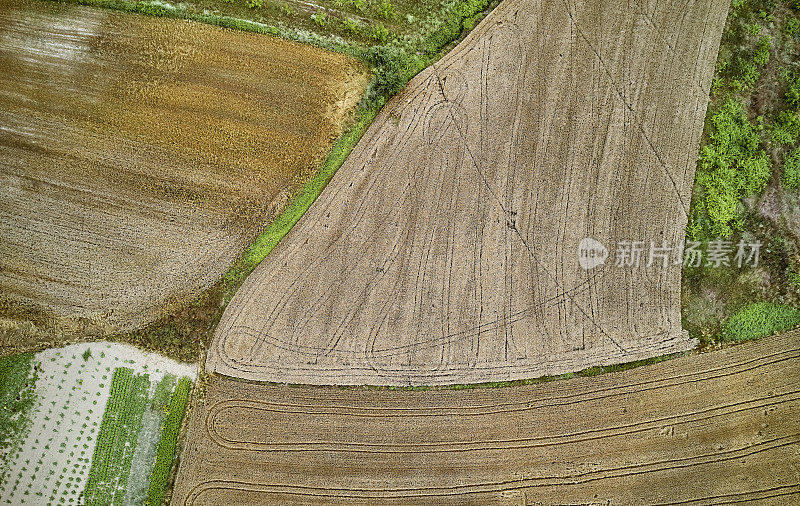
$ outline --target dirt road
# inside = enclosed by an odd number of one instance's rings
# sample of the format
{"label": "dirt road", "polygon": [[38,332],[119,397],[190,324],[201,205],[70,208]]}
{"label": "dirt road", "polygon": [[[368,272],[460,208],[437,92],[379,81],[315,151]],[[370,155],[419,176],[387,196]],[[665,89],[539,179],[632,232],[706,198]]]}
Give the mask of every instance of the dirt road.
{"label": "dirt road", "polygon": [[[356,60],[301,44],[184,21],[153,18],[54,3],[0,0],[0,292],[4,307],[16,305],[34,313],[86,322],[109,331],[126,330],[146,324],[172,303],[181,302],[215,281],[285,201],[285,195],[317,168],[350,107],[358,101],[367,77]],[[0,318],[0,329],[7,330],[9,322]]]}
{"label": "dirt road", "polygon": [[[514,379],[578,370],[591,365],[617,363],[689,349],[693,344],[681,327],[679,246],[684,236],[698,147],[718,45],[728,6],[727,0],[615,2],[505,0],[450,54],[415,78],[383,111],[317,202],[247,281],[231,302],[217,330],[208,363],[210,370],[241,378],[308,384],[442,384]],[[587,236],[599,240],[615,253],[604,265],[585,271],[579,264],[578,245]],[[640,261],[622,256],[616,243],[627,240],[645,244]],[[650,242],[673,249],[647,267]]]}
{"label": "dirt road", "polygon": [[800,331],[724,349],[616,373],[529,386],[470,390],[400,391],[257,385],[213,376],[203,405],[194,413],[172,504],[319,504],[328,503],[385,504],[725,504],[733,503],[788,504],[800,500]]}

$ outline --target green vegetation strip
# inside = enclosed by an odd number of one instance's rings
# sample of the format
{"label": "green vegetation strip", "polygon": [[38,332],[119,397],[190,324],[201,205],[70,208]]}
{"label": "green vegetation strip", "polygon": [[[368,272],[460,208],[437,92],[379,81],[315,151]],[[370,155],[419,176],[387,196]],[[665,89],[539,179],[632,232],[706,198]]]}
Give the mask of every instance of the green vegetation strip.
{"label": "green vegetation strip", "polygon": [[740,341],[761,338],[800,326],[800,310],[783,305],[766,302],[759,302],[744,307],[727,319],[723,325],[722,338],[726,340]]}
{"label": "green vegetation strip", "polygon": [[188,398],[192,384],[188,378],[181,378],[178,382],[168,408],[165,419],[162,425],[162,434],[158,446],[156,460],[150,479],[150,483],[146,505],[160,506],[164,499],[164,495],[168,484],[175,455],[179,435],[187,404]]}
{"label": "green vegetation strip", "polygon": [[131,464],[141,427],[142,417],[148,401],[147,393],[150,383],[148,375],[135,375],[131,369],[122,367],[116,369],[113,374],[108,402],[101,424],[84,495],[87,504],[122,504],[125,495]]}
{"label": "green vegetation strip", "polygon": [[[19,447],[30,421],[27,415],[35,400],[34,391],[34,386],[36,379],[36,373],[32,371],[33,354],[21,354],[12,356],[0,357],[0,455],[4,458],[11,458]],[[0,482],[2,482],[8,469],[0,458]]]}
{"label": "green vegetation strip", "polygon": [[228,288],[226,299],[232,297],[237,287],[272,250],[305,213],[320,194],[370,125],[381,106],[383,102],[376,102],[371,108],[362,111],[360,117],[354,126],[335,143],[323,165],[315,177],[306,183],[282,212],[259,236],[244,254],[228,271],[224,276],[224,280]]}

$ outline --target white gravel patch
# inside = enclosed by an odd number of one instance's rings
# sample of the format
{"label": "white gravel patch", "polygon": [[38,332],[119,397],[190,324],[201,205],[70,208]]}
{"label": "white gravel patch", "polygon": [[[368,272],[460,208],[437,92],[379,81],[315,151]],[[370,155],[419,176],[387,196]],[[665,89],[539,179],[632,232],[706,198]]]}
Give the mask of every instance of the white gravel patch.
{"label": "white gravel patch", "polygon": [[[128,367],[138,374],[148,373],[152,390],[166,373],[197,379],[196,365],[181,364],[157,355],[143,352],[131,346],[113,343],[99,342],[73,345],[44,351],[35,355],[32,365],[38,368],[38,378],[35,385],[36,401],[29,414],[31,420],[29,433],[18,435],[22,440],[19,452],[10,460],[10,467],[0,488],[0,504],[78,504],[87,480],[95,444],[109,394],[110,385],[114,370],[119,367]],[[91,356],[84,360],[83,353],[91,349]]]}

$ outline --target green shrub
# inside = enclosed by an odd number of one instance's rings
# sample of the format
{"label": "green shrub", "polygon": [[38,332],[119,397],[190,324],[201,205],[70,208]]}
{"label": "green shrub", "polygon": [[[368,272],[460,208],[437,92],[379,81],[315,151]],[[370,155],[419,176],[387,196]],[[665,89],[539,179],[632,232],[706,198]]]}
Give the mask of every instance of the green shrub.
{"label": "green shrub", "polygon": [[341,21],[343,28],[347,31],[351,33],[357,34],[361,32],[361,25],[358,20],[348,17],[346,17]]}
{"label": "green shrub", "polygon": [[790,107],[800,111],[800,71],[796,70],[785,72],[784,77],[787,82],[787,91],[785,96],[786,100]]}
{"label": "green shrub", "polygon": [[295,11],[294,7],[287,2],[284,2],[282,6],[281,7],[281,12],[285,15],[289,16],[293,15]]}
{"label": "green shrub", "polygon": [[800,134],[800,114],[793,111],[781,111],[777,116],[770,128],[770,135],[772,139],[776,144],[781,145],[792,144],[796,143]]}
{"label": "green shrub", "polygon": [[[748,120],[742,104],[734,99],[730,99],[710,117],[711,129],[708,142],[701,148],[697,177],[697,183],[702,189],[699,198],[693,200],[695,206],[699,206],[692,214],[692,220],[696,222],[689,226],[695,235],[703,229],[713,235],[726,237],[732,235],[733,227],[740,228],[743,211],[742,199],[763,190],[770,176],[770,159],[762,147],[757,128]],[[698,214],[704,215],[707,225],[702,227],[702,221]]]}
{"label": "green shrub", "polygon": [[800,325],[800,310],[783,305],[766,302],[761,302],[748,305],[738,311],[723,323],[721,338],[725,340],[739,341],[759,338],[791,329]]}
{"label": "green shrub", "polygon": [[248,8],[253,9],[261,8],[263,5],[263,0],[247,0],[247,4]]}
{"label": "green shrub", "polygon": [[375,70],[372,93],[379,96],[390,96],[398,92],[413,75],[421,69],[423,65],[421,61],[402,50],[391,46],[374,46],[367,53],[367,58]]}
{"label": "green shrub", "polygon": [[380,17],[387,20],[391,19],[395,19],[397,16],[395,9],[390,0],[381,0],[376,7],[376,14]]}
{"label": "green shrub", "polygon": [[369,38],[375,41],[382,43],[386,43],[389,39],[390,33],[388,29],[381,23],[377,23],[370,26],[366,34]]}
{"label": "green shrub", "polygon": [[361,13],[366,12],[367,4],[366,0],[345,0],[345,4],[350,6],[357,11]]}
{"label": "green shrub", "polygon": [[786,24],[785,31],[787,35],[797,38],[800,33],[800,21],[797,17],[792,17],[788,19]]}
{"label": "green shrub", "polygon": [[311,16],[312,21],[319,26],[323,26],[327,24],[328,17],[325,11],[320,10],[313,14]]}
{"label": "green shrub", "polygon": [[800,147],[797,147],[785,157],[783,165],[783,187],[788,190],[793,190],[800,187]]}
{"label": "green shrub", "polygon": [[769,61],[770,57],[771,39],[769,36],[764,36],[759,38],[755,51],[754,56],[754,62],[758,65],[766,65]]}

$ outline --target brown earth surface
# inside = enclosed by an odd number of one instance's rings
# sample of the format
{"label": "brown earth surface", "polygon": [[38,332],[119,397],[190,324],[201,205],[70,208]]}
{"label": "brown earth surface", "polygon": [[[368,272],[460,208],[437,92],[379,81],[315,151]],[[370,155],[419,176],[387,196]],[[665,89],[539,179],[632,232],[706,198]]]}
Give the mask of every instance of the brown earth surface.
{"label": "brown earth surface", "polygon": [[352,106],[359,100],[367,79],[363,66],[351,58],[267,36],[243,33],[191,22],[145,17],[46,2],[0,0],[0,294],[5,312],[0,329],[8,331],[16,314],[43,314],[91,324],[115,332],[145,325],[168,307],[187,299],[214,282],[284,203],[287,195],[318,167]]}
{"label": "brown earth surface", "polygon": [[310,384],[378,384],[382,385],[466,383],[534,377],[686,350],[696,345],[681,327],[679,262],[638,268],[607,265],[584,271],[579,265],[577,250],[582,237],[592,237],[612,248],[616,241],[630,240],[677,246],[683,241],[699,141],[728,0],[629,2],[505,0],[451,53],[415,78],[383,111],[318,200],[236,294],[218,326],[207,365],[211,371],[247,379]]}
{"label": "brown earth surface", "polygon": [[620,372],[535,385],[494,389],[402,391],[259,385],[212,375],[204,399],[194,409],[173,498],[172,505],[229,504],[592,504],[797,504],[800,494],[800,330],[728,348]]}

